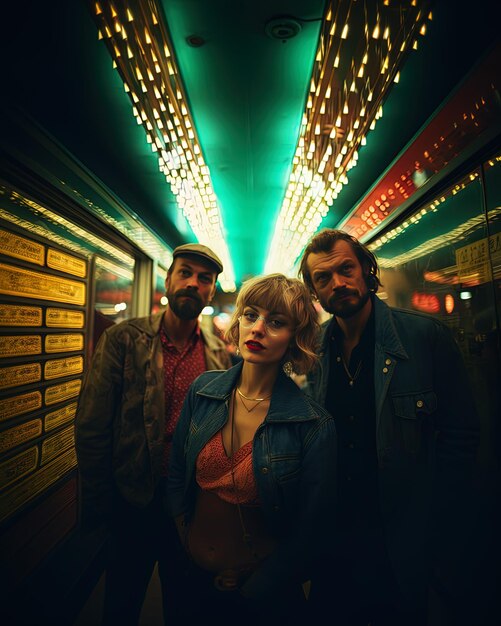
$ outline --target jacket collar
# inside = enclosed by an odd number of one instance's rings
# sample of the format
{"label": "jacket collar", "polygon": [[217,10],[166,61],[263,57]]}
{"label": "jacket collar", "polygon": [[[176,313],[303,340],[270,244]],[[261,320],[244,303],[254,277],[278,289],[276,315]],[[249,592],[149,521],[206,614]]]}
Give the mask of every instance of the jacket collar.
{"label": "jacket collar", "polygon": [[[400,358],[409,359],[408,355],[403,346],[395,326],[392,313],[391,308],[375,295],[373,295],[372,300],[374,309],[375,327],[375,344],[380,347],[383,352],[388,353]],[[326,353],[329,348],[329,342],[336,325],[336,321],[334,316],[322,325],[322,331],[323,335],[321,341],[322,349],[322,353]]]}
{"label": "jacket collar", "polygon": [[409,357],[403,346],[396,328],[394,322],[393,316],[391,308],[376,296],[373,296],[373,303],[375,314],[375,333],[376,345],[380,347],[383,352],[390,354],[403,359],[408,359]]}
{"label": "jacket collar", "polygon": [[[274,386],[268,414],[265,421],[306,421],[316,419],[320,416],[296,384],[280,370]],[[204,387],[197,391],[198,395],[222,401],[228,399],[236,385],[244,363],[240,362],[231,368],[213,377]]]}
{"label": "jacket collar", "polygon": [[[130,320],[130,324],[138,328],[149,336],[152,337],[159,334],[163,318],[164,311],[145,317],[137,318]],[[210,350],[215,352],[221,350],[222,345],[219,339],[213,334],[209,332],[204,332],[200,327],[200,333],[204,343],[208,348]]]}
{"label": "jacket collar", "polygon": [[164,312],[163,311],[149,316],[144,317],[136,318],[129,320],[129,323],[142,331],[151,337],[155,336],[159,333],[163,317]]}

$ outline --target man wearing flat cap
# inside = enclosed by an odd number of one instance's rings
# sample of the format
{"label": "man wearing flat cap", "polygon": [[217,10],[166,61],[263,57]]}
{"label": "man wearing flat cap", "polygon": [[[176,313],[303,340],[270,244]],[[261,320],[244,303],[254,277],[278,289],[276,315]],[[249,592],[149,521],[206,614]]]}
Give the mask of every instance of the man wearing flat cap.
{"label": "man wearing flat cap", "polygon": [[105,330],[98,343],[85,379],[76,415],[76,447],[80,476],[83,532],[105,526],[110,533],[103,618],[102,624],[136,625],[154,566],[157,561],[162,585],[165,623],[176,624],[178,611],[189,598],[181,577],[186,558],[172,521],[164,515],[162,501],[172,436],[187,390],[195,378],[205,370],[226,369],[232,365],[223,341],[200,329],[198,319],[201,311],[214,297],[217,275],[223,270],[222,262],[211,249],[201,244],[186,244],[175,248],[165,284],[168,303],[166,310],[151,316],[127,320]]}

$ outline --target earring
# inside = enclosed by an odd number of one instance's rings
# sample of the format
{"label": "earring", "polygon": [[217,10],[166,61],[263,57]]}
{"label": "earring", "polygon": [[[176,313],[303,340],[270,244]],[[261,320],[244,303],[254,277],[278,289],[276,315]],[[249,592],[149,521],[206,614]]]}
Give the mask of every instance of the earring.
{"label": "earring", "polygon": [[237,356],[241,354],[240,353],[239,347],[236,347],[236,351],[235,351]]}
{"label": "earring", "polygon": [[293,369],[292,362],[289,360],[283,364],[283,370],[286,375],[290,377],[293,373]]}

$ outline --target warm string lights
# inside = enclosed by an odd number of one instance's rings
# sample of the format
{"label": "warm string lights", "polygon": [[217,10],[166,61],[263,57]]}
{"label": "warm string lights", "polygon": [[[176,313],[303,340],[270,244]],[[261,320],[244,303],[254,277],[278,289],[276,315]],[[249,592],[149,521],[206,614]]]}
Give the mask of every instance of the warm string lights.
{"label": "warm string lights", "polygon": [[276,226],[265,270],[291,273],[294,263],[309,239],[318,228],[344,186],[348,184],[348,172],[357,165],[359,148],[365,144],[367,136],[383,113],[382,105],[393,83],[398,81],[403,61],[409,51],[417,48],[418,37],[426,33],[426,21],[432,19],[428,1],[411,0],[407,2],[340,0],[329,0],[324,17],[308,95],[289,181]]}
{"label": "warm string lights", "polygon": [[13,189],[0,185],[0,194],[6,197],[16,205],[25,208],[35,216],[42,216],[44,221],[35,223],[18,215],[16,212],[0,207],[0,218],[15,224],[28,231],[88,257],[90,253],[88,248],[69,237],[61,235],[51,229],[50,225],[54,225],[90,244],[95,248],[102,250],[122,264],[132,268],[135,262],[133,257],[89,231],[73,223],[53,211],[22,195]]}
{"label": "warm string lights", "polygon": [[[472,218],[466,223],[459,225],[456,229],[431,239],[419,246],[413,248],[400,255],[386,258],[380,254],[386,244],[403,235],[409,230],[418,225],[422,218],[431,212],[436,213],[447,200],[461,192],[469,185],[478,180],[480,174],[474,170],[466,177],[451,187],[449,191],[436,198],[428,205],[423,207],[418,211],[373,241],[369,246],[371,251],[378,254],[379,263],[382,268],[395,267],[420,257],[446,245],[457,239],[465,238],[472,229],[482,224],[484,219],[482,215]],[[498,165],[501,161],[501,156],[496,156],[485,163],[484,167],[488,169]],[[501,209],[494,209],[489,215],[498,217],[501,213]]]}
{"label": "warm string lights", "polygon": [[77,197],[80,203],[84,203],[89,209],[92,212],[110,224],[116,229],[137,245],[141,250],[161,263],[167,268],[171,265],[173,259],[171,250],[148,228],[143,224],[137,216],[119,208],[118,214],[112,215],[109,207],[105,209],[98,205],[88,198],[77,189],[69,187],[65,182],[61,180],[60,184],[67,188],[68,194]]}
{"label": "warm string lights", "polygon": [[[383,269],[394,268],[432,253],[449,245],[468,238],[471,233],[485,225],[485,216],[481,214],[477,215],[434,237],[428,238],[423,243],[413,247],[398,255],[391,253],[388,258],[384,256],[384,246],[393,240],[410,232],[413,228],[418,226],[420,220],[430,212],[438,212],[444,203],[465,189],[476,180],[478,185],[479,172],[474,171],[465,178],[457,183],[449,190],[429,204],[377,239],[368,246],[373,253],[377,254],[379,266]],[[497,219],[501,214],[501,209],[495,208],[489,212],[489,219]]]}
{"label": "warm string lights", "polygon": [[116,0],[112,2],[93,2],[92,6],[99,30],[99,38],[105,41],[132,103],[137,123],[143,126],[148,144],[157,156],[160,170],[165,176],[180,208],[200,242],[209,246],[216,252],[223,262],[224,271],[218,278],[223,291],[232,291],[236,289],[233,267],[225,240],[222,219],[212,185],[209,170],[204,160],[187,102],[167,29],[157,3],[140,0],[133,2]]}
{"label": "warm string lights", "polygon": [[402,207],[403,203],[411,198],[419,188],[456,158],[461,151],[482,133],[494,126],[499,118],[499,108],[498,88],[496,82],[491,79],[490,65],[495,72],[499,62],[494,59],[474,75],[469,78],[449,102],[429,123],[424,131],[412,142],[379,182],[352,211],[343,218],[338,227],[363,241],[374,234],[387,219]]}

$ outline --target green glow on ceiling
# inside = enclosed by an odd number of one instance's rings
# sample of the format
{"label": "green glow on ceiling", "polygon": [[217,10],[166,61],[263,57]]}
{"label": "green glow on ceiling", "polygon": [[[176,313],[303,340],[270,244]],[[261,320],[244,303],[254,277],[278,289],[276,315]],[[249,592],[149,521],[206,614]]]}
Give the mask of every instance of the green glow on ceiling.
{"label": "green glow on ceiling", "polygon": [[[229,248],[237,278],[263,273],[265,257],[273,235],[273,229],[281,204],[290,172],[318,40],[319,22],[303,23],[300,34],[284,43],[270,38],[264,32],[265,22],[272,17],[260,3],[216,3],[218,7],[206,2],[188,3],[179,0],[164,2],[164,9],[191,110],[221,210]],[[308,15],[304,14],[304,2],[288,2],[288,13],[306,18],[322,17],[324,2],[317,0],[308,4]],[[188,35],[198,35],[207,42],[200,48],[190,47],[186,41]],[[232,52],[221,58],[218,44],[222,39]]]}

